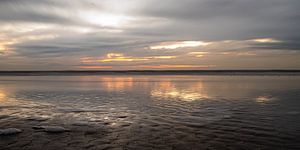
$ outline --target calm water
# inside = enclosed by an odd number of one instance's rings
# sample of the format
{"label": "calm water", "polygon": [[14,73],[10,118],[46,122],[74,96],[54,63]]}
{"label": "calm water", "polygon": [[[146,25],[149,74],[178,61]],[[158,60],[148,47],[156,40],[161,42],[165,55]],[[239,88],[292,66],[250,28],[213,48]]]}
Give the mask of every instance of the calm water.
{"label": "calm water", "polygon": [[[18,128],[22,130],[20,134],[8,136],[0,136],[0,149],[40,149],[41,147],[49,149],[300,149],[300,76],[174,76],[144,76],[140,75],[132,76],[115,76],[87,76],[67,77],[63,76],[25,77],[0,77],[0,129],[11,128]],[[33,129],[32,127],[42,125],[55,125],[70,129],[70,132],[52,134]]]}

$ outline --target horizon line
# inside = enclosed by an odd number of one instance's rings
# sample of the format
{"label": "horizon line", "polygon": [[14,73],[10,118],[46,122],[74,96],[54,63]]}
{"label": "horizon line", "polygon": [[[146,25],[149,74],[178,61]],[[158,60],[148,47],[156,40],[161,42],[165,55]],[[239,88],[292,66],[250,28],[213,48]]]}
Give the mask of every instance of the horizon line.
{"label": "horizon line", "polygon": [[212,72],[217,71],[215,72],[221,71],[228,72],[235,71],[239,71],[243,72],[244,70],[245,72],[252,71],[260,71],[264,72],[264,71],[268,72],[273,71],[296,71],[296,72],[300,71],[300,69],[225,69],[207,70],[171,70],[165,69],[167,70],[0,70],[0,72],[168,72],[166,71],[175,72],[189,72],[193,71],[200,72]]}

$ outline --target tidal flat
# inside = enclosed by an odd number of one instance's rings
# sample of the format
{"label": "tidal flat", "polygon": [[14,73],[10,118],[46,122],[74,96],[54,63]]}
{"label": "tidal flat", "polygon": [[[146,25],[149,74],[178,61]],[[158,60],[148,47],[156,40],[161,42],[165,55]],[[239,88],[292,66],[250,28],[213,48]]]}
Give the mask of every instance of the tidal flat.
{"label": "tidal flat", "polygon": [[158,150],[228,149],[300,149],[300,75],[237,75],[233,76],[227,75],[107,75],[81,76],[62,76],[0,76],[0,149],[7,150],[35,150],[43,149],[56,150],[64,149],[68,150],[85,149],[99,150],[104,149],[119,149],[130,150],[141,149]]}

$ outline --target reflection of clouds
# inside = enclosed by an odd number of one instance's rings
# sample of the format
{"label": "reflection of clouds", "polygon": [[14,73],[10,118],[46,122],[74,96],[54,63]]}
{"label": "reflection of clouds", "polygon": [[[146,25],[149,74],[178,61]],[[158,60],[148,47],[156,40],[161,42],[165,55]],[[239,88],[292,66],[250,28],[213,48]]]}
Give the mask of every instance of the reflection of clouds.
{"label": "reflection of clouds", "polygon": [[277,98],[270,96],[272,95],[261,95],[263,96],[258,96],[255,100],[257,101],[255,102],[261,103],[265,103],[276,99]]}
{"label": "reflection of clouds", "polygon": [[209,97],[203,90],[203,85],[200,81],[196,84],[191,84],[190,86],[183,89],[181,89],[174,84],[170,82],[162,82],[160,83],[159,83],[158,87],[154,88],[151,92],[151,96],[155,97],[164,98],[176,98],[180,99],[184,101],[193,101],[205,98],[209,98]]}
{"label": "reflection of clouds", "polygon": [[133,85],[133,78],[131,77],[103,77],[99,80],[103,81],[103,85],[106,90],[109,91],[120,91],[125,90],[132,89]]}

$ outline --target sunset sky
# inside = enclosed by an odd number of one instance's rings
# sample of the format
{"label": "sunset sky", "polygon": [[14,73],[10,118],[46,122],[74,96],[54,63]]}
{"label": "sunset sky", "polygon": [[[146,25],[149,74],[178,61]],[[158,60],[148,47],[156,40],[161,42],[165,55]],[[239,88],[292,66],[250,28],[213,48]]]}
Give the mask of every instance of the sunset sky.
{"label": "sunset sky", "polygon": [[203,70],[226,69],[300,69],[300,0],[261,0],[257,1],[249,0],[0,0],[0,70],[143,70],[176,69],[180,70],[195,69]]}

